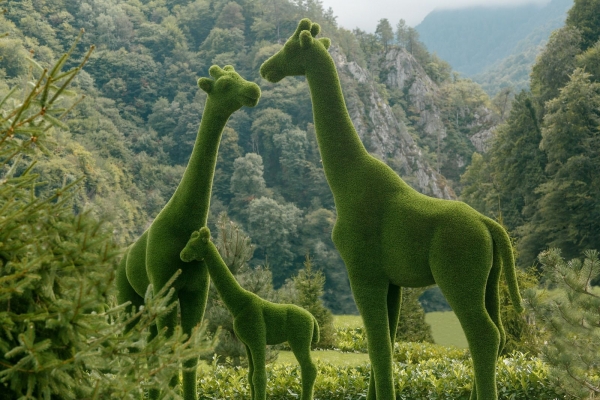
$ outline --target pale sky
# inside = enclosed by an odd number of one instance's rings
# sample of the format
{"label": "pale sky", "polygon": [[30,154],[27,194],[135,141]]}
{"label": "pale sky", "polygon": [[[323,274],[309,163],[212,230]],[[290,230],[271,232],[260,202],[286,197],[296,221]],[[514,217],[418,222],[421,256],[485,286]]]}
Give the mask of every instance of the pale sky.
{"label": "pale sky", "polygon": [[483,5],[494,6],[504,6],[535,3],[544,4],[551,0],[321,0],[325,10],[332,8],[337,19],[338,25],[350,30],[358,27],[363,30],[373,33],[379,20],[386,17],[394,28],[397,22],[402,18],[406,21],[409,26],[417,26],[427,14],[437,8],[459,8],[469,6],[479,6]]}

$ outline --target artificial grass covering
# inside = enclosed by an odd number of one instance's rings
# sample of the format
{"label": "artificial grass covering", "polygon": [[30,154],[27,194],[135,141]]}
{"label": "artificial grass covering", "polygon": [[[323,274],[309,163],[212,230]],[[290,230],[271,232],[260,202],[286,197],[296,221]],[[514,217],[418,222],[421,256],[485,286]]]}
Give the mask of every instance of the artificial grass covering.
{"label": "artificial grass covering", "polygon": [[319,327],[314,316],[302,308],[292,304],[278,304],[267,301],[241,287],[222,259],[216,247],[210,240],[210,230],[204,226],[199,232],[192,233],[188,243],[181,252],[181,259],[185,262],[203,262],[207,265],[209,273],[221,298],[233,317],[233,326],[236,336],[246,347],[249,369],[248,378],[252,400],[265,400],[267,391],[266,384],[267,378],[265,354],[267,345],[273,345],[287,342],[300,365],[302,380],[301,400],[312,400],[314,383],[317,376],[317,368],[311,357],[311,344],[319,342]]}
{"label": "artificial grass covering", "polygon": [[[217,154],[223,128],[231,114],[243,106],[254,107],[260,98],[260,88],[255,83],[244,80],[231,66],[220,67],[213,65],[208,71],[214,79],[200,78],[197,85],[208,94],[197,137],[185,172],[174,194],[147,230],[126,250],[117,272],[118,303],[130,301],[133,308],[138,308],[144,304],[144,296],[150,282],[156,294],[181,269],[181,274],[174,283],[175,297],[179,303],[181,314],[181,328],[189,335],[202,319],[206,305],[209,285],[209,276],[205,265],[198,261],[187,263],[181,262],[180,253],[185,246],[192,232],[206,225]],[[185,363],[186,370],[182,372],[184,400],[197,400],[196,385],[196,358]],[[177,307],[167,316],[158,320],[158,329],[167,328],[167,334],[172,333],[176,325]],[[150,399],[158,398],[159,393],[151,392]],[[152,330],[154,336],[157,331],[154,326]],[[173,383],[178,380],[174,376]]]}
{"label": "artificial grass covering", "polygon": [[517,310],[522,310],[521,299],[517,286],[512,248],[506,231],[497,223],[461,202],[430,198],[415,191],[390,168],[367,152],[354,128],[346,107],[335,65],[327,50],[331,42],[326,38],[316,39],[320,26],[304,18],[281,50],[263,63],[259,72],[268,81],[277,82],[287,76],[305,75],[309,86],[318,144],[326,177],[333,194],[337,213],[332,238],[346,265],[354,297],[365,326],[372,369],[367,400],[388,400],[396,398],[392,370],[392,348],[400,310],[401,287],[422,287],[437,283],[459,319],[468,341],[474,364],[475,381],[470,399],[493,400],[498,399],[495,376],[497,357],[505,342],[499,307],[499,281],[503,266],[513,304]]}

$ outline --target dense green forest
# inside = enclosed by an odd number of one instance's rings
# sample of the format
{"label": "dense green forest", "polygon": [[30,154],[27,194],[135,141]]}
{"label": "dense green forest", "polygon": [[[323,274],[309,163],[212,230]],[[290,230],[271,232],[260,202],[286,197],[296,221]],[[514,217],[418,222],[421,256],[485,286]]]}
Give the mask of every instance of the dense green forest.
{"label": "dense green forest", "polygon": [[[114,268],[123,248],[145,230],[172,194],[184,170],[199,125],[206,97],[196,84],[212,64],[233,64],[241,75],[260,84],[263,94],[258,107],[235,112],[224,132],[219,153],[209,223],[224,259],[243,285],[267,299],[299,303],[319,317],[327,347],[336,345],[330,313],[355,313],[345,268],[329,237],[336,215],[316,146],[308,88],[304,79],[287,79],[273,86],[258,77],[260,63],[277,50],[303,16],[319,22],[332,42],[331,52],[338,68],[350,114],[368,150],[385,161],[411,185],[429,195],[461,199],[505,224],[514,238],[520,267],[536,267],[519,273],[520,285],[531,307],[527,319],[512,313],[507,300],[501,305],[511,350],[544,355],[553,378],[534,376],[538,388],[584,397],[598,388],[597,331],[598,294],[591,282],[600,272],[597,250],[600,246],[600,141],[600,1],[576,0],[563,27],[553,33],[532,69],[530,90],[514,95],[506,88],[490,99],[477,83],[461,77],[420,42],[418,32],[401,21],[380,20],[375,33],[340,29],[331,10],[325,11],[319,1],[256,0],[252,1],[12,0],[0,20],[0,92],[0,361],[1,399],[24,395],[36,398],[93,398],[138,396],[152,387],[165,390],[180,361],[200,355],[210,360],[215,349],[201,329],[189,338],[178,334],[149,341],[147,326],[172,308],[169,291],[146,293],[145,306],[135,315],[125,315],[114,300]],[[230,364],[241,365],[239,344],[228,340],[230,319],[213,291],[206,314],[211,336],[222,325],[218,353],[235,358]],[[420,289],[406,293],[400,334],[402,340],[429,340],[418,300]],[[444,309],[443,299],[430,290],[419,300],[430,309]],[[522,370],[547,368],[522,353],[514,358]],[[499,380],[508,393],[527,393],[527,389],[511,387],[523,377],[512,376]],[[553,297],[549,303],[538,297],[539,280]],[[345,333],[354,345],[365,342],[354,331]],[[434,363],[457,364],[441,353]],[[423,391],[432,378],[424,372]],[[347,373],[327,368],[340,379]]]}
{"label": "dense green forest", "polygon": [[[344,266],[329,237],[335,217],[334,203],[321,167],[314,132],[308,87],[303,79],[290,79],[273,86],[259,77],[258,66],[279,48],[302,16],[321,23],[324,35],[332,38],[338,61],[367,78],[360,80],[347,71],[340,72],[349,106],[368,148],[384,159],[416,188],[432,195],[451,198],[460,190],[460,179],[476,147],[469,138],[501,121],[502,110],[476,84],[453,75],[448,64],[428,52],[419,41],[415,30],[400,22],[394,26],[383,18],[375,34],[337,28],[334,15],[317,1],[169,1],[101,0],[85,1],[20,1],[7,2],[7,12],[0,19],[0,30],[9,34],[0,41],[3,93],[9,86],[22,84],[32,72],[30,57],[39,68],[49,67],[72,44],[81,27],[86,30],[69,60],[78,60],[93,43],[96,47],[86,66],[72,82],[73,90],[83,96],[54,134],[53,157],[40,159],[35,168],[48,182],[46,191],[83,176],[85,189],[77,195],[76,207],[110,224],[117,244],[125,246],[146,229],[173,192],[185,168],[201,117],[206,95],[195,85],[198,77],[207,76],[210,65],[232,64],[241,75],[260,84],[263,93],[258,107],[237,111],[229,121],[222,138],[214,183],[209,224],[214,231],[219,214],[224,213],[250,237],[255,249],[250,266],[268,266],[276,288],[300,270],[308,253],[315,267],[326,274],[325,303],[336,313],[355,312]],[[401,63],[407,63],[410,77],[401,84],[393,78],[401,73]],[[390,132],[380,132],[379,121],[387,122]],[[371,115],[375,112],[383,113],[379,120]]]}
{"label": "dense green forest", "polygon": [[565,25],[552,33],[545,48],[536,61],[531,74],[531,91],[523,91],[516,96],[506,122],[498,127],[489,152],[485,154],[475,153],[470,166],[462,178],[465,186],[461,198],[483,212],[501,219],[516,238],[519,265],[526,266],[534,264],[538,253],[548,247],[560,248],[567,258],[577,257],[585,250],[600,249],[600,203],[598,199],[600,188],[600,130],[600,20],[600,4],[596,1],[577,1],[569,12]]}

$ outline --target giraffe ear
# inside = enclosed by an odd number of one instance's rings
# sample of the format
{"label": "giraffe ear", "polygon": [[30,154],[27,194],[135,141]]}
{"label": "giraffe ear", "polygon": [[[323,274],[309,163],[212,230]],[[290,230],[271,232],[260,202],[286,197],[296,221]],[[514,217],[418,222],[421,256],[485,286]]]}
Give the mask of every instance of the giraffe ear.
{"label": "giraffe ear", "polygon": [[210,94],[212,90],[214,85],[214,81],[208,78],[203,77],[198,80],[198,86],[204,91],[209,94]]}
{"label": "giraffe ear", "polygon": [[311,45],[312,45],[314,39],[313,38],[308,30],[305,30],[300,33],[299,40],[300,38],[300,44],[301,48],[307,48]]}
{"label": "giraffe ear", "polygon": [[329,48],[331,44],[331,40],[328,38],[325,37],[323,38],[316,39],[324,45],[325,49],[327,49]]}
{"label": "giraffe ear", "polygon": [[320,25],[317,23],[313,23],[310,28],[311,35],[314,37],[318,35],[320,31]]}

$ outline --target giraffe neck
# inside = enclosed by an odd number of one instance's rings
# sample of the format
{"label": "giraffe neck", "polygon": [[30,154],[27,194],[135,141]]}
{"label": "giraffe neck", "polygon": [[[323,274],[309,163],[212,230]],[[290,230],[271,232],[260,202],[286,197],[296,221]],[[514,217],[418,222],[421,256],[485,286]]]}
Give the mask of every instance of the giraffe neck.
{"label": "giraffe neck", "polygon": [[353,187],[352,182],[357,179],[357,173],[364,169],[365,162],[371,157],[366,150],[353,125],[344,100],[338,75],[332,58],[325,49],[317,49],[316,55],[306,71],[306,76],[310,89],[316,134],[325,174],[334,196],[344,193],[347,189]]}
{"label": "giraffe neck", "polygon": [[195,143],[188,164],[181,180],[176,190],[167,204],[159,214],[161,222],[169,221],[168,223],[176,226],[187,235],[206,224],[210,201],[212,184],[222,131],[231,113],[225,113],[214,104],[208,96]]}
{"label": "giraffe neck", "polygon": [[224,304],[235,318],[251,300],[252,301],[250,292],[241,287],[221,257],[213,243],[208,243],[209,248],[208,252],[204,259],[208,269],[211,278]]}

